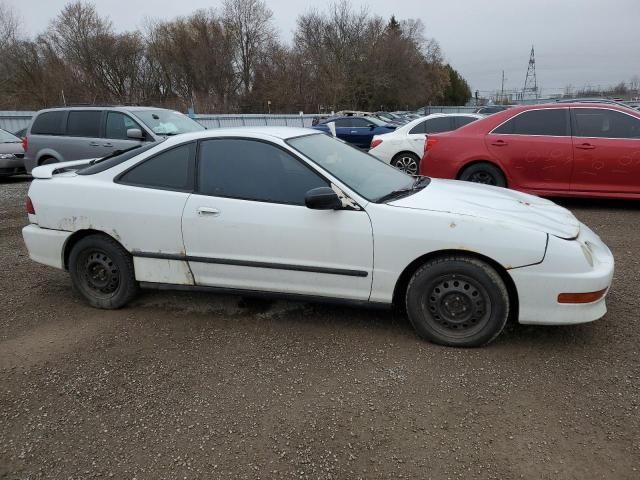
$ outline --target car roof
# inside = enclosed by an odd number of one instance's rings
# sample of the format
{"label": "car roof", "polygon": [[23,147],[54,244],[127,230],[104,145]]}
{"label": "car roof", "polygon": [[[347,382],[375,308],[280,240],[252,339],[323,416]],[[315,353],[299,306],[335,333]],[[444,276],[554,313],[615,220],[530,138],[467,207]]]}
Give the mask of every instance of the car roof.
{"label": "car roof", "polygon": [[323,132],[308,128],[273,126],[248,126],[246,127],[222,128],[186,133],[170,137],[162,143],[166,145],[171,145],[185,142],[185,141],[215,138],[234,137],[245,137],[262,139],[281,140],[287,140],[293,138],[310,135],[323,135]]}
{"label": "car roof", "polygon": [[62,106],[43,109],[38,111],[36,115],[44,112],[53,111],[68,111],[78,110],[82,111],[91,110],[102,110],[125,111],[130,112],[156,110],[175,111],[177,110],[168,109],[160,107],[142,106],[113,105],[74,105],[72,106]]}

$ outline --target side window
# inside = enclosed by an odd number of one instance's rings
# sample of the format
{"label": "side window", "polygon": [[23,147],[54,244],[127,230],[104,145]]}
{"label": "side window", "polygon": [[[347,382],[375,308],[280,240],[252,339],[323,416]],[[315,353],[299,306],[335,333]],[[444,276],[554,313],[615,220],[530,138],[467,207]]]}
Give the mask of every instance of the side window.
{"label": "side window", "polygon": [[499,134],[533,135],[544,136],[568,136],[567,119],[568,109],[542,109],[536,110],[526,111],[514,117],[502,125],[495,129],[492,133]]}
{"label": "side window", "polygon": [[128,116],[119,112],[108,112],[106,120],[105,134],[106,138],[113,139],[128,139],[127,132],[128,129],[137,128],[144,132],[144,130],[133,120]]}
{"label": "side window", "polygon": [[425,127],[426,129],[426,122],[428,121],[423,121],[416,125],[410,130],[409,134],[425,134],[426,132]]}
{"label": "side window", "polygon": [[199,193],[206,195],[285,204],[303,205],[306,192],[314,188],[328,186],[327,182],[292,155],[269,143],[242,139],[218,139],[201,142],[199,152]]}
{"label": "side window", "polygon": [[454,128],[452,124],[452,117],[438,117],[430,119],[426,121],[425,129],[425,133],[437,133],[450,131]]}
{"label": "side window", "polygon": [[31,128],[30,134],[51,135],[63,135],[65,128],[64,122],[66,117],[66,111],[58,111],[44,112],[37,116]]}
{"label": "side window", "polygon": [[576,129],[575,136],[584,137],[619,138],[640,138],[640,119],[631,116],[617,111],[605,109],[589,109],[575,108],[574,110]]}
{"label": "side window", "polygon": [[101,111],[72,111],[69,111],[67,123],[67,130],[66,134],[69,136],[94,138],[99,137],[100,131]]}
{"label": "side window", "polygon": [[339,118],[341,119],[337,119],[334,121],[336,128],[342,127],[343,128],[348,128],[352,126],[352,119],[348,118]]}
{"label": "side window", "polygon": [[193,191],[194,170],[195,142],[175,147],[143,161],[128,171],[119,179],[119,183],[145,187],[183,191]]}
{"label": "side window", "polygon": [[478,119],[473,117],[461,116],[454,118],[456,124],[456,128],[460,128],[468,124],[473,122]]}
{"label": "side window", "polygon": [[363,118],[352,118],[351,121],[351,127],[358,128],[368,128],[368,126],[372,123],[367,120]]}

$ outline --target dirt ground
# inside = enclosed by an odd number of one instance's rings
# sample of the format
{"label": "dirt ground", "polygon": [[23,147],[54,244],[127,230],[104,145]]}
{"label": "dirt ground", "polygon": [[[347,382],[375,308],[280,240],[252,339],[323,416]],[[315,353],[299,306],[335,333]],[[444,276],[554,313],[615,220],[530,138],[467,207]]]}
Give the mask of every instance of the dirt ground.
{"label": "dirt ground", "polygon": [[83,304],[71,289],[68,274],[29,261],[19,230],[26,222],[24,202],[29,180],[0,180],[0,479],[80,479],[96,477],[121,479],[268,478],[348,479],[355,478],[640,479],[640,236],[640,202],[561,201],[605,240],[613,251],[618,265],[606,317],[595,323],[572,327],[511,327],[493,344],[482,349],[462,350],[435,346],[418,340],[405,318],[392,312],[286,302],[269,302],[205,294],[147,292],[131,307],[117,311],[98,311]]}

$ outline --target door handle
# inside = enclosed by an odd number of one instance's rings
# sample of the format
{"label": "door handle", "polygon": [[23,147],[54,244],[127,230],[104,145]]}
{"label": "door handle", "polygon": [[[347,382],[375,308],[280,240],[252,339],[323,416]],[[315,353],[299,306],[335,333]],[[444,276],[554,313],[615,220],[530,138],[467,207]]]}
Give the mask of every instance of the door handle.
{"label": "door handle", "polygon": [[216,216],[220,215],[221,212],[217,209],[210,207],[199,207],[197,210],[198,215],[203,216]]}
{"label": "door handle", "polygon": [[113,147],[113,144],[111,143],[106,143],[102,145],[105,147]]}
{"label": "door handle", "polygon": [[90,142],[89,145],[92,146],[97,146],[95,147],[99,146],[99,143],[97,142]]}
{"label": "door handle", "polygon": [[352,130],[353,131],[349,132],[353,134],[358,133],[358,131]]}
{"label": "door handle", "polygon": [[589,143],[584,143],[576,145],[576,148],[586,150],[591,150],[596,148],[595,146]]}
{"label": "door handle", "polygon": [[507,146],[508,144],[506,141],[502,140],[496,140],[496,141],[491,143],[491,145],[498,147],[500,147]]}

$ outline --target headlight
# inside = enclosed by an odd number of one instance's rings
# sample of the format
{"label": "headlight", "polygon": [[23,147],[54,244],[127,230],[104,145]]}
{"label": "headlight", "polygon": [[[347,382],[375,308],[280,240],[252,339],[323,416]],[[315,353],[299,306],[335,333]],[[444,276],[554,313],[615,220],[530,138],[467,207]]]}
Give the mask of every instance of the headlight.
{"label": "headlight", "polygon": [[16,158],[14,154],[0,154],[0,159],[11,159]]}

